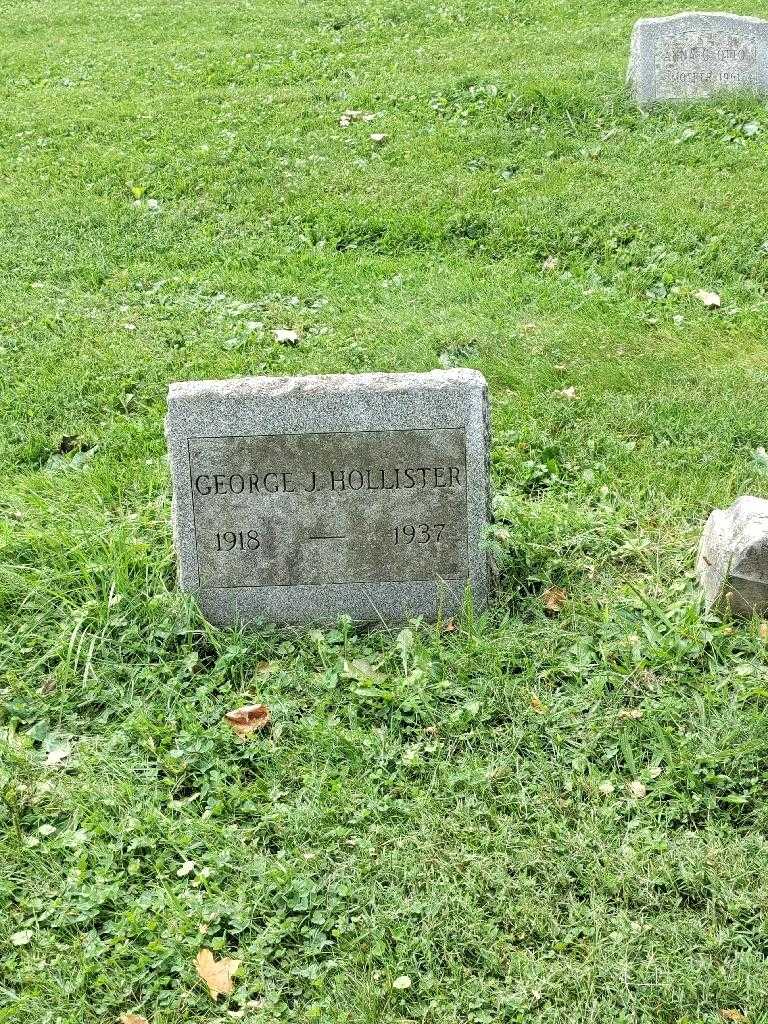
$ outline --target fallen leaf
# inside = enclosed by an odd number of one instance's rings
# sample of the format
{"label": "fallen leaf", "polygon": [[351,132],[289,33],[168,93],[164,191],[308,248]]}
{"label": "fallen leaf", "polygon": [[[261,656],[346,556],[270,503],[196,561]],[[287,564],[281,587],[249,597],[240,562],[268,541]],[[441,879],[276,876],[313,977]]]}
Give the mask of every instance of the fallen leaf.
{"label": "fallen leaf", "polygon": [[369,122],[375,118],[375,114],[358,110],[345,110],[340,117],[339,124],[342,127],[347,127],[352,123],[356,121]]}
{"label": "fallen leaf", "polygon": [[544,260],[542,267],[543,272],[551,272],[557,269],[559,265],[559,258],[555,256],[551,256]]}
{"label": "fallen leaf", "polygon": [[612,794],[615,790],[615,787],[613,783],[609,781],[605,781],[598,786],[598,789],[600,793],[607,796]]}
{"label": "fallen leaf", "polygon": [[559,614],[562,610],[566,602],[567,596],[567,592],[562,587],[556,586],[551,586],[541,594],[541,600],[546,613],[553,616]]}
{"label": "fallen leaf", "polygon": [[547,709],[546,707],[535,692],[532,692],[530,700],[530,705],[533,711],[538,714],[547,714]]}
{"label": "fallen leaf", "polygon": [[363,659],[356,659],[350,662],[344,661],[342,667],[342,674],[343,678],[352,680],[360,683],[366,686],[373,686],[380,685],[384,680],[382,676],[371,663]]}
{"label": "fallen leaf", "polygon": [[71,748],[67,742],[63,744],[53,747],[48,750],[45,762],[46,767],[59,767],[65,763],[71,755]]}
{"label": "fallen leaf", "polygon": [[618,713],[618,719],[640,720],[643,716],[643,711],[638,708],[633,708],[631,709],[621,709]]}
{"label": "fallen leaf", "polygon": [[278,328],[273,331],[273,336],[276,341],[282,344],[291,345],[295,345],[299,343],[300,337],[299,332],[292,329],[282,328]]}
{"label": "fallen leaf", "polygon": [[242,961],[224,957],[220,960],[216,961],[210,949],[204,948],[199,951],[195,961],[196,970],[201,979],[205,982],[213,999],[217,999],[219,995],[230,995],[234,987],[233,977]]}
{"label": "fallen leaf", "polygon": [[656,766],[648,769],[648,774],[650,778],[655,779],[659,777],[663,771],[662,767]]}
{"label": "fallen leaf", "polygon": [[196,862],[190,860],[186,860],[182,865],[176,872],[177,877],[185,877],[193,872],[196,866]]}
{"label": "fallen leaf", "polygon": [[725,1020],[729,1021],[742,1022],[747,1020],[746,1014],[737,1009],[721,1009],[719,1012],[720,1016]]}
{"label": "fallen leaf", "polygon": [[721,298],[718,293],[699,288],[694,294],[694,298],[698,299],[707,308],[720,308],[721,304]]}
{"label": "fallen leaf", "polygon": [[125,1013],[120,1016],[119,1020],[120,1024],[149,1024],[147,1018],[133,1013]]}
{"label": "fallen leaf", "polygon": [[637,779],[628,784],[627,789],[630,795],[631,796],[636,799],[641,799],[645,797],[647,793],[646,785]]}
{"label": "fallen leaf", "polygon": [[410,977],[406,976],[398,976],[392,983],[392,988],[398,990],[406,990],[410,988],[412,984]]}
{"label": "fallen leaf", "polygon": [[568,400],[573,400],[577,398],[577,392],[575,386],[569,386],[559,392],[562,397]]}
{"label": "fallen leaf", "polygon": [[28,929],[20,931],[14,933],[10,936],[12,944],[15,946],[22,946],[30,943],[34,935],[34,931],[31,929]]}
{"label": "fallen leaf", "polygon": [[244,738],[255,732],[265,729],[271,721],[270,711],[263,703],[262,704],[248,705],[227,712],[223,718],[226,722],[239,737]]}

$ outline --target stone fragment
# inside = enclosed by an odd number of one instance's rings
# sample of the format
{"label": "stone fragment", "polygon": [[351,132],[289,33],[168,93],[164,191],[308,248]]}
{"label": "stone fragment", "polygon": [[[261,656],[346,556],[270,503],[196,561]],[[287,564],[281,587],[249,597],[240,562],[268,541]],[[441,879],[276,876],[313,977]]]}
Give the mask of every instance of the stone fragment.
{"label": "stone fragment", "polygon": [[704,592],[706,608],[741,616],[762,615],[768,612],[768,500],[752,496],[743,496],[728,508],[714,510],[707,521],[699,546],[696,571]]}

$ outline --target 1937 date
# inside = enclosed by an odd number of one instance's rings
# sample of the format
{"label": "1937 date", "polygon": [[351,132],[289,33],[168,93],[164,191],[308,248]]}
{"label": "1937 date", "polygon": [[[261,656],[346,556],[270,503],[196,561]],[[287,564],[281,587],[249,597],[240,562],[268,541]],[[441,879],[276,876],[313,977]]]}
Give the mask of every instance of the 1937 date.
{"label": "1937 date", "polygon": [[440,541],[446,524],[425,524],[408,524],[396,526],[394,532],[394,545],[407,544],[427,544],[436,541]]}

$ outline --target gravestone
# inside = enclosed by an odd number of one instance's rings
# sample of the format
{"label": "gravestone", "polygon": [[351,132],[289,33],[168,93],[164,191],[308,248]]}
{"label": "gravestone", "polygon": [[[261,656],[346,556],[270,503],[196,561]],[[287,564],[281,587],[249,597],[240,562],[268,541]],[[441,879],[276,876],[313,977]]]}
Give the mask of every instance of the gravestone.
{"label": "gravestone", "polygon": [[768,500],[748,495],[738,498],[728,509],[715,509],[710,515],[703,532],[698,551],[696,571],[704,592],[706,608],[743,617],[755,614],[766,615],[768,611]]}
{"label": "gravestone", "polygon": [[657,101],[705,98],[721,92],[742,90],[762,94],[768,92],[768,20],[723,13],[687,12],[667,17],[643,18],[636,22],[632,34],[628,80],[637,101],[643,106]]}
{"label": "gravestone", "polygon": [[181,587],[195,594],[205,616],[219,625],[258,620],[298,623],[329,622],[346,613],[358,621],[401,621],[420,615],[430,619],[459,612],[469,587],[475,609],[486,604],[490,571],[483,543],[488,517],[488,416],[486,380],[476,370],[454,369],[417,373],[234,379],[177,383],[170,386],[166,430],[174,490],[173,524]]}

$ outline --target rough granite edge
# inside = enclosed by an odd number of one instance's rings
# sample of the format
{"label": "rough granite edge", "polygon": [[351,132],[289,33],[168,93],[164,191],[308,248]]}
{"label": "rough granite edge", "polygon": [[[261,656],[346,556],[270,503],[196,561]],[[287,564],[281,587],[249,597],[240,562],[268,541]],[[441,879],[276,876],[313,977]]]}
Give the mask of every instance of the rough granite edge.
{"label": "rough granite edge", "polygon": [[250,394],[263,398],[282,399],[289,395],[302,394],[330,394],[348,391],[389,392],[428,387],[436,389],[457,386],[487,387],[485,379],[479,371],[465,368],[416,372],[311,375],[284,377],[255,376],[226,378],[218,380],[172,382],[169,386],[169,401],[206,395],[223,397],[228,396],[244,397]]}
{"label": "rough granite edge", "polygon": [[725,18],[732,20],[755,25],[768,25],[768,20],[754,16],[741,15],[725,11],[700,11],[692,10],[670,15],[654,17],[644,17],[637,20],[633,26],[636,30],[639,26],[672,24],[693,17],[697,18],[720,19]]}

